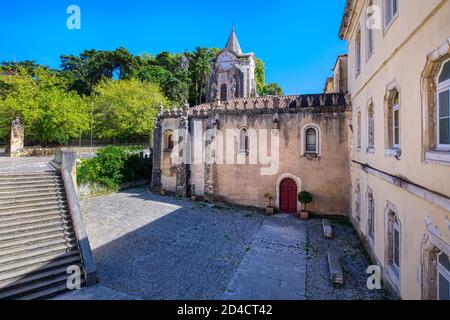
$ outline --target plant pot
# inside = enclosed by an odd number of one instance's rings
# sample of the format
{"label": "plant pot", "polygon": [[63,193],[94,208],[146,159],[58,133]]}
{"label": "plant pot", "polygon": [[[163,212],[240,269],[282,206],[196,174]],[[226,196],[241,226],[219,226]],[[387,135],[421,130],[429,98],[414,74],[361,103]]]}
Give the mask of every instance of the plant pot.
{"label": "plant pot", "polygon": [[301,210],[300,213],[300,218],[303,219],[308,219],[309,217],[309,212],[304,210]]}
{"label": "plant pot", "polygon": [[163,197],[166,193],[165,190],[160,190],[160,193]]}
{"label": "plant pot", "polygon": [[274,208],[272,207],[266,207],[266,214],[269,215],[269,216],[274,214]]}
{"label": "plant pot", "polygon": [[195,201],[194,202],[196,201],[196,196],[194,195],[191,196],[191,201]]}

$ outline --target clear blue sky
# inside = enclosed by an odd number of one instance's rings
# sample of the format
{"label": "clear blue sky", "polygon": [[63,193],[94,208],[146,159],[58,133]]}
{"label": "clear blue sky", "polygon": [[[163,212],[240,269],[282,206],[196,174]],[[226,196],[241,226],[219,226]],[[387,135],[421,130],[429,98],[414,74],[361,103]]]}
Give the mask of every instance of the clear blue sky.
{"label": "clear blue sky", "polygon": [[[78,54],[85,49],[112,49],[123,46],[135,54],[146,52],[155,54],[161,51],[180,52],[193,49],[197,46],[224,48],[234,20],[238,37],[244,52],[253,52],[266,63],[267,82],[278,82],[287,94],[316,93],[321,91],[326,77],[330,75],[337,55],[346,52],[346,43],[338,39],[338,32],[343,11],[345,0],[312,1],[308,0],[284,0],[268,1],[244,0],[238,1],[132,0],[0,0],[0,61],[35,60],[39,63],[59,68],[59,54]],[[66,26],[66,7],[76,3],[81,9],[81,30],[69,30]]]}

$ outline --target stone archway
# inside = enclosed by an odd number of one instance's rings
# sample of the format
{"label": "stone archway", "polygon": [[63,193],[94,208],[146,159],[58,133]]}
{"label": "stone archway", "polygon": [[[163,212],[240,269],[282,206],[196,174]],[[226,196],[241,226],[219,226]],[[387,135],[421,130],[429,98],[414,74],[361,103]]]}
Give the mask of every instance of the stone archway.
{"label": "stone archway", "polygon": [[[276,188],[276,206],[279,211],[280,211],[281,207],[280,208],[281,197],[281,193],[280,191],[283,181],[287,179],[291,179],[296,185],[297,193],[299,193],[302,189],[302,183],[300,178],[292,174],[288,173],[280,176],[277,181]],[[301,207],[301,203],[296,198],[297,206],[296,205],[298,211]]]}

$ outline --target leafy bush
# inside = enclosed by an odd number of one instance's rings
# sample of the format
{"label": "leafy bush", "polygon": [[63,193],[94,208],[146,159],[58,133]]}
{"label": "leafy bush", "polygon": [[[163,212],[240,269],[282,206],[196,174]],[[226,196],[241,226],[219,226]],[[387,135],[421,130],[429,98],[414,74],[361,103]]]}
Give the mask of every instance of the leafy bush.
{"label": "leafy bush", "polygon": [[306,211],[307,204],[311,203],[313,201],[313,197],[312,196],[309,192],[305,191],[303,191],[298,194],[298,198],[299,202],[300,202],[305,205],[305,209]]}
{"label": "leafy bush", "polygon": [[77,170],[77,181],[78,185],[85,184],[96,184],[103,187],[109,191],[117,191],[122,183],[133,181],[141,177],[149,177],[151,172],[151,164],[150,159],[141,159],[138,155],[130,153],[130,149],[119,147],[113,147],[109,146],[98,151],[95,157],[91,159],[87,159],[82,161]]}

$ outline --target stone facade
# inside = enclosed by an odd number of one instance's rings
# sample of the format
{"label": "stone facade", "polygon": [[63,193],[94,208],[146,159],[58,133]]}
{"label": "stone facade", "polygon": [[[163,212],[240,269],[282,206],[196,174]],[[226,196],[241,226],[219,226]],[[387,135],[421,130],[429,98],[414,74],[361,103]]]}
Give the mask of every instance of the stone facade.
{"label": "stone facade", "polygon": [[244,98],[257,96],[255,76],[255,57],[253,53],[244,54],[242,51],[233,27],[233,29],[225,48],[212,60],[213,70],[207,82],[207,86],[206,101],[209,102],[219,100],[224,101],[236,98]]}
{"label": "stone facade", "polygon": [[[402,299],[437,299],[438,257],[450,256],[450,148],[437,145],[437,125],[439,121],[436,112],[438,104],[437,95],[440,75],[446,61],[450,61],[450,1],[440,0],[416,1],[412,4],[402,0],[395,1],[383,0],[364,1],[348,0],[339,36],[348,42],[348,84],[352,107],[353,138],[351,146],[352,206],[351,220],[367,247],[373,259],[382,269],[384,279]],[[367,19],[372,19],[367,13],[369,4],[378,7],[379,28],[371,30],[365,27]],[[440,133],[445,138],[445,131]],[[445,281],[443,275],[440,281]]]}
{"label": "stone facade", "polygon": [[[164,111],[158,116],[158,129],[160,126],[162,141],[154,149],[154,175],[159,172],[164,158],[170,158],[172,162],[170,166],[178,170],[162,172],[162,180],[166,191],[189,197],[189,190],[195,190],[195,196],[204,198],[209,201],[217,200],[247,206],[262,208],[268,206],[268,193],[275,201],[275,206],[280,212],[282,197],[280,186],[283,180],[292,179],[295,183],[297,191],[308,190],[315,199],[308,209],[319,214],[347,214],[349,209],[349,200],[350,184],[348,142],[350,109],[345,98],[342,94],[313,95],[238,99],[201,105],[186,110]],[[166,155],[164,138],[173,132],[176,137],[183,136],[183,131],[174,130],[185,117],[190,131],[187,137],[188,144],[174,146],[170,156]],[[312,153],[307,152],[307,131],[312,128],[316,135],[316,144]],[[248,131],[248,149],[244,150],[240,147],[239,133],[243,127]],[[185,150],[178,162],[174,161],[181,147]],[[187,169],[188,173],[179,169],[181,165]],[[189,175],[188,184],[184,179]],[[297,202],[297,211],[301,205]]]}

